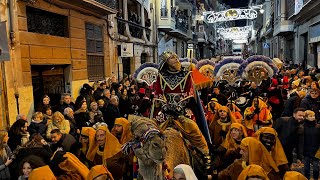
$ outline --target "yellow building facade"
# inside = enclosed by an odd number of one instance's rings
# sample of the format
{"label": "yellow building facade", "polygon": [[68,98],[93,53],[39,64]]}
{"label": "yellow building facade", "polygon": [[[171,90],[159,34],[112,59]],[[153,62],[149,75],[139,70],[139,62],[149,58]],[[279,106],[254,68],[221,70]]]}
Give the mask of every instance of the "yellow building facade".
{"label": "yellow building facade", "polygon": [[[6,73],[1,76],[2,81],[1,86],[4,90],[1,97],[1,101],[0,118],[2,118],[0,127],[5,128],[14,122],[18,113],[27,115],[29,120],[34,110],[35,104],[39,103],[43,94],[48,94],[52,102],[56,103],[59,102],[61,93],[69,92],[74,99],[78,96],[80,88],[84,83],[88,83],[99,80],[105,80],[117,72],[117,50],[114,45],[108,34],[107,20],[117,12],[116,7],[116,0],[112,0],[107,4],[102,4],[92,0],[88,0],[84,1],[80,0],[32,0],[20,1],[6,0],[0,2],[0,21],[7,21],[7,28],[10,52],[10,61],[5,61],[1,71]],[[11,39],[9,35],[12,30]]]}

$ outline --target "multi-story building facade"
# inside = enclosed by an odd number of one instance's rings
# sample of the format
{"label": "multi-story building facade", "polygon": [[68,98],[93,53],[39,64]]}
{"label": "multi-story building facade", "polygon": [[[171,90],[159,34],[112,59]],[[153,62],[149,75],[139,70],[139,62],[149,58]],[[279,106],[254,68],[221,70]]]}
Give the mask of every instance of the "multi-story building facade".
{"label": "multi-story building facade", "polygon": [[197,6],[195,22],[194,35],[196,35],[194,39],[197,45],[195,49],[196,58],[199,59],[205,59],[213,57],[216,51],[215,52],[216,44],[215,39],[216,35],[215,30],[215,24],[209,24],[204,18],[203,13],[209,11],[216,11],[218,6],[218,2],[216,1],[212,1],[204,0],[202,1],[197,1]]}
{"label": "multi-story building facade", "polygon": [[192,28],[192,24],[193,20],[192,20],[195,16],[195,0],[152,0],[155,5],[155,9],[156,13],[155,18],[156,24],[158,31],[157,35],[158,55],[167,50],[170,50],[177,53],[181,57],[187,57],[187,53],[188,43],[193,39]]}
{"label": "multi-story building facade", "polygon": [[320,14],[318,10],[320,7],[320,1],[304,0],[285,0],[287,1],[279,0],[271,0],[269,1],[250,1],[249,6],[263,4],[264,14],[262,19],[257,18],[257,19],[253,21],[254,29],[255,33],[252,33],[251,38],[251,49],[258,54],[263,54],[272,57],[276,57],[288,63],[302,64],[312,66],[319,66],[320,53]]}
{"label": "multi-story building facade", "polygon": [[74,98],[78,96],[80,88],[84,83],[88,83],[99,80],[104,80],[117,72],[117,50],[112,40],[109,35],[110,23],[117,12],[118,0],[26,0],[20,1],[6,0],[0,2],[0,21],[6,21],[7,28],[4,33],[9,37],[9,47],[10,57],[1,67],[2,76],[1,93],[1,118],[7,121],[1,121],[0,127],[6,127],[13,123],[17,114],[20,113],[28,115],[29,119],[34,111],[34,107],[40,102],[42,95],[46,94],[50,96],[52,105],[60,102],[61,93],[67,92],[71,93]]}
{"label": "multi-story building facade", "polygon": [[[155,12],[155,8],[154,4],[149,0],[118,0],[118,11],[117,16],[114,17],[115,26],[114,27],[111,36],[114,42],[115,48],[119,49],[117,57],[118,61],[117,65],[119,68],[119,78],[121,79],[124,74],[133,74],[135,70],[142,64],[146,62],[157,62],[157,50],[155,42],[156,35],[154,29]],[[120,54],[121,50],[120,48],[130,44],[133,44],[133,55],[130,57],[126,57]]]}
{"label": "multi-story building facade", "polygon": [[294,63],[300,63],[311,66],[318,66],[319,68],[320,62],[320,11],[319,13],[320,5],[320,1],[308,0],[292,1],[294,0],[287,0],[287,8],[288,16],[287,14],[289,20],[293,21],[294,27],[294,35],[290,43],[293,47],[289,49],[289,53],[292,58]]}

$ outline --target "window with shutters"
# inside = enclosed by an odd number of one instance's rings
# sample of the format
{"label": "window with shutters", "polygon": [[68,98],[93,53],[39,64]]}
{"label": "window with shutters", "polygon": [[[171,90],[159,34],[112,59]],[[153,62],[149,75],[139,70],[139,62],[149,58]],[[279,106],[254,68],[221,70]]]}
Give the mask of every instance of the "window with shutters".
{"label": "window with shutters", "polygon": [[86,26],[86,38],[87,58],[87,65],[88,77],[89,81],[96,81],[103,80],[104,78],[104,49],[103,42],[104,44],[103,37],[103,28],[102,26],[98,26],[90,23],[86,23],[85,28]]}

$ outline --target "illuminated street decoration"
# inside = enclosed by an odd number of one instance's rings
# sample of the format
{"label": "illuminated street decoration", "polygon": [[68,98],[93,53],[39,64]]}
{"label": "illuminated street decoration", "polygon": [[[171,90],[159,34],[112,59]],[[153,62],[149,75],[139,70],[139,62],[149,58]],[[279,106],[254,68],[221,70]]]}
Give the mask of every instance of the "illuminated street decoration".
{"label": "illuminated street decoration", "polygon": [[248,33],[252,30],[252,26],[245,26],[243,27],[238,27],[222,28],[218,28],[218,32],[221,34],[236,33],[240,33],[238,32],[244,33]]}
{"label": "illuminated street decoration", "polygon": [[229,10],[217,12],[204,12],[204,16],[206,16],[206,21],[209,23],[214,23],[224,21],[228,21],[246,19],[253,19],[257,18],[257,11],[254,9],[229,9]]}

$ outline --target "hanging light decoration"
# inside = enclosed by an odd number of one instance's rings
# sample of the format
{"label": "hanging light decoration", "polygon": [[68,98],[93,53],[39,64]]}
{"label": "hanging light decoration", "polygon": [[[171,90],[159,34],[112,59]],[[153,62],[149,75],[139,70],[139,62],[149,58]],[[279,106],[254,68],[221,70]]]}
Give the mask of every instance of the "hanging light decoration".
{"label": "hanging light decoration", "polygon": [[214,23],[224,21],[228,21],[246,19],[253,19],[257,18],[258,13],[257,12],[255,9],[250,8],[248,9],[230,9],[225,11],[215,12],[210,11],[208,12],[204,12],[204,15],[206,18],[207,23]]}
{"label": "hanging light decoration", "polygon": [[218,28],[218,32],[221,33],[237,33],[239,32],[248,33],[252,30],[252,26],[245,26],[243,27],[238,27],[222,28]]}

